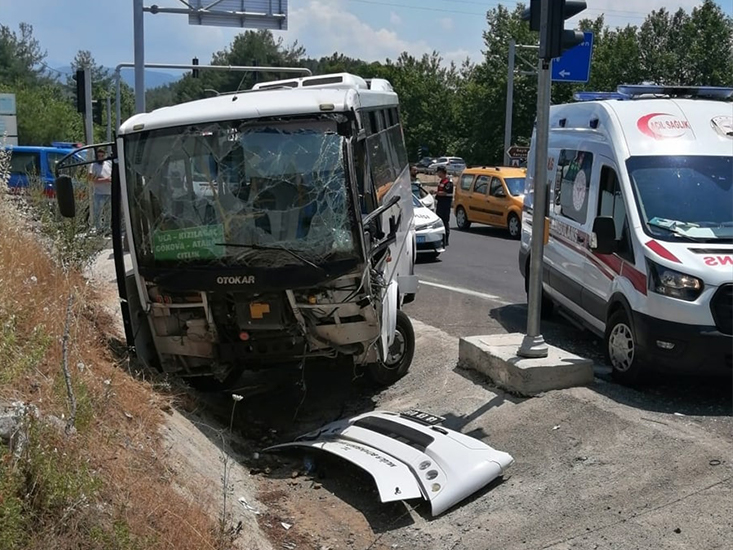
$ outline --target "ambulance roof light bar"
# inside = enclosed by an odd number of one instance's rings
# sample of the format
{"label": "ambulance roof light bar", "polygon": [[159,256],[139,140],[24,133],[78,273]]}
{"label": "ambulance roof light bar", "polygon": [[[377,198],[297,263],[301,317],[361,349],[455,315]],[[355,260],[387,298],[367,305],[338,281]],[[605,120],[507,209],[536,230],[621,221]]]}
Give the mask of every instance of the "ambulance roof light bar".
{"label": "ambulance roof light bar", "polygon": [[576,92],[573,96],[574,100],[579,102],[586,101],[613,100],[619,100],[630,99],[627,95],[617,92]]}
{"label": "ambulance roof light bar", "polygon": [[617,91],[621,94],[625,95],[629,98],[636,98],[642,96],[654,96],[696,98],[724,100],[729,100],[733,99],[733,88],[706,86],[677,86],[651,85],[644,84],[640,85],[624,85],[618,86]]}

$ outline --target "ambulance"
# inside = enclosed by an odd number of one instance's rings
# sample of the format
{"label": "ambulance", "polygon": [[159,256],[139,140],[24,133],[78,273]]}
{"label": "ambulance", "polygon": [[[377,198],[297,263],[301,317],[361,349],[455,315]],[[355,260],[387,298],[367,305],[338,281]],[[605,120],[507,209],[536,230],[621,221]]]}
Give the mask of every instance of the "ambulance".
{"label": "ambulance", "polygon": [[[574,103],[551,106],[548,162],[545,180],[549,186],[543,260],[543,312],[554,310],[601,337],[615,379],[631,384],[650,371],[723,372],[732,370],[733,338],[733,89],[709,87],[638,86],[620,86],[615,93],[576,93]],[[531,229],[536,143],[534,135],[528,162],[527,186],[518,267],[527,282],[529,278]]]}

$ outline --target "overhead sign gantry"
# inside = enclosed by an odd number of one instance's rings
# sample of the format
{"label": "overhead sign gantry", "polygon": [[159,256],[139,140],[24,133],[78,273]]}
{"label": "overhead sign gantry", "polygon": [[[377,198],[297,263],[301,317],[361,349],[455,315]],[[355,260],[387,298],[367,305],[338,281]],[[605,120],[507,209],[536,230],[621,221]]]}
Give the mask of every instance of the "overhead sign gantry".
{"label": "overhead sign gantry", "polygon": [[158,14],[167,13],[188,15],[190,25],[197,25],[259,29],[287,30],[288,0],[178,0],[179,4],[174,7],[160,6],[156,4],[146,7],[143,0],[133,0],[135,81],[135,113],[145,112],[145,82],[144,27],[144,13]]}

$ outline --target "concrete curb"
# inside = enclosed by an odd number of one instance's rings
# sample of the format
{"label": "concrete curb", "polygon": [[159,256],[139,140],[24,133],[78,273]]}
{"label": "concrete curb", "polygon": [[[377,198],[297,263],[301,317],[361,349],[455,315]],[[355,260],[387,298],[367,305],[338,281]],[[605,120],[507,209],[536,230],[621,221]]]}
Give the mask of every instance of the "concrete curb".
{"label": "concrete curb", "polygon": [[562,389],[591,384],[594,378],[593,362],[550,345],[548,357],[539,359],[528,359],[517,356],[517,351],[525,335],[517,333],[503,335],[475,336],[459,339],[459,366],[482,373],[498,386],[510,392],[525,396],[533,396],[549,390]]}

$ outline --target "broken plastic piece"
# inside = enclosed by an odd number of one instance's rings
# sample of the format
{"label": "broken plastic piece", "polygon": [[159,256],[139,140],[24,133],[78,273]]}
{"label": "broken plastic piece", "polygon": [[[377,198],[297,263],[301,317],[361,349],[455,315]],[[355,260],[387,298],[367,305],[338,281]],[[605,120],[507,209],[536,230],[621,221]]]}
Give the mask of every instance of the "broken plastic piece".
{"label": "broken plastic piece", "polygon": [[448,428],[429,425],[398,414],[384,411],[377,411],[338,421],[299,437],[295,441],[270,447],[266,451],[298,447],[318,449],[332,453],[367,471],[374,478],[382,502],[411,499],[421,497],[430,502],[433,517],[439,515],[502,475],[514,461],[512,455],[494,449],[481,441]]}

